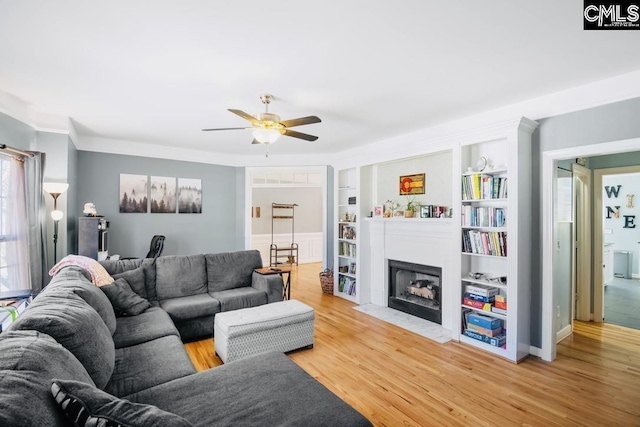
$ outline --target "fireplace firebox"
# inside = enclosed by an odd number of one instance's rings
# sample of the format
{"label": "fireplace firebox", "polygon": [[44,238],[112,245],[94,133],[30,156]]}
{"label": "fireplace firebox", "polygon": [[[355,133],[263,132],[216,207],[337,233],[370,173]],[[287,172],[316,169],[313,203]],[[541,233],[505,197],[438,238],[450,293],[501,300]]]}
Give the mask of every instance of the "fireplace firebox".
{"label": "fireplace firebox", "polygon": [[388,260],[389,280],[389,294],[388,307],[440,324],[442,323],[441,300],[441,282],[442,268],[393,260]]}

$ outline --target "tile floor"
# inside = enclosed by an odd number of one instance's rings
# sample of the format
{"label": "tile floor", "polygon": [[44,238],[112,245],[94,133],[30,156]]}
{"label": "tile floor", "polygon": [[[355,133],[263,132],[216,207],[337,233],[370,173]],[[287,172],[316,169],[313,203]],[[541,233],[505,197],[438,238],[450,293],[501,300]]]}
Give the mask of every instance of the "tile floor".
{"label": "tile floor", "polygon": [[604,322],[632,328],[640,329],[640,280],[636,279],[630,279],[614,278],[612,282],[604,288]]}

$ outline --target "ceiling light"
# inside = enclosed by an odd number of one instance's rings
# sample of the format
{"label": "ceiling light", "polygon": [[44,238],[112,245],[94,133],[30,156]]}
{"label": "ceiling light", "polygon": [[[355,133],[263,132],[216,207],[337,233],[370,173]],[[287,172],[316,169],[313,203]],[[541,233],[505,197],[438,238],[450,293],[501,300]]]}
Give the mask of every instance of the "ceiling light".
{"label": "ceiling light", "polygon": [[260,143],[266,144],[270,144],[276,142],[278,138],[279,138],[281,134],[279,130],[275,129],[269,129],[257,128],[252,131],[252,134],[256,141]]}

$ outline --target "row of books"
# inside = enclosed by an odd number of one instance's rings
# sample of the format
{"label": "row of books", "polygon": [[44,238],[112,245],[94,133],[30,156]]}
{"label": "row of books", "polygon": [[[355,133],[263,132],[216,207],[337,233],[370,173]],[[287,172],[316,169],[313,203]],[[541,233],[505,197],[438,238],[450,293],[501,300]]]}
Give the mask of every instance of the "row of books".
{"label": "row of books", "polygon": [[485,287],[467,284],[465,287],[465,292],[463,296],[463,305],[480,310],[506,315],[507,305],[507,299],[505,295],[500,295],[500,288],[490,287]]}
{"label": "row of books", "polygon": [[339,235],[339,237],[343,239],[356,240],[356,228],[357,227],[348,225],[342,224],[340,224]]}
{"label": "row of books", "polygon": [[462,200],[502,199],[507,197],[507,178],[489,175],[480,174],[462,175]]}
{"label": "row of books", "polygon": [[462,227],[501,227],[505,226],[506,220],[505,211],[503,208],[485,207],[479,207],[468,205],[463,205],[461,210],[462,222]]}
{"label": "row of books", "polygon": [[356,294],[356,280],[352,278],[344,276],[340,276],[338,284],[338,291],[344,293],[348,295],[355,296]]}
{"label": "row of books", "polygon": [[356,256],[356,245],[351,243],[345,242],[340,242],[339,245],[339,254],[341,255],[350,257],[355,258]]}
{"label": "row of books", "polygon": [[467,253],[507,257],[507,237],[506,232],[489,232],[474,230],[463,230],[463,251]]}

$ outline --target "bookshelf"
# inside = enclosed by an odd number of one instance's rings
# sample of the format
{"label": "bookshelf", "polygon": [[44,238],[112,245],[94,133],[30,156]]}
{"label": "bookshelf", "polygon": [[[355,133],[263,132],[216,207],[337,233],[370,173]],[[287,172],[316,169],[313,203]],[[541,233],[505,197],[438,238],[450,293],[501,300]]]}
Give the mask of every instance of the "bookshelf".
{"label": "bookshelf", "polygon": [[338,170],[337,183],[337,202],[336,257],[334,276],[334,294],[352,301],[357,301],[359,296],[358,269],[359,252],[358,247],[359,229],[358,225],[360,220],[358,205],[358,192],[359,180],[357,168]]}
{"label": "bookshelf", "polygon": [[362,249],[368,247],[367,231],[362,228],[366,225],[363,219],[369,212],[372,205],[371,198],[372,167],[367,166],[342,169],[337,171],[335,182],[335,211],[336,217],[334,235],[335,246],[334,251],[334,295],[338,296],[359,304],[370,303],[370,287],[366,272],[361,271],[362,261],[366,262],[368,252]]}
{"label": "bookshelf", "polygon": [[529,245],[531,234],[531,192],[530,188],[531,162],[531,134],[538,124],[524,118],[495,129],[492,135],[460,144],[460,170],[458,187],[460,260],[459,317],[458,340],[515,362],[520,361],[529,354],[530,342],[531,249]]}

